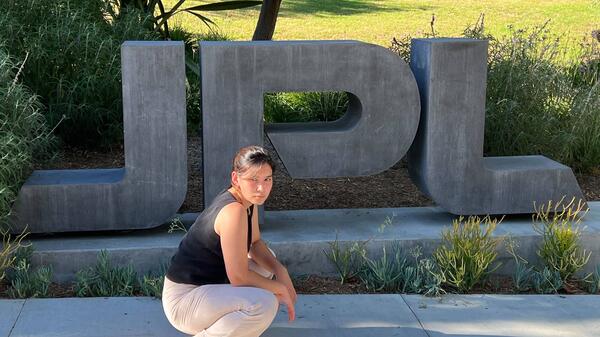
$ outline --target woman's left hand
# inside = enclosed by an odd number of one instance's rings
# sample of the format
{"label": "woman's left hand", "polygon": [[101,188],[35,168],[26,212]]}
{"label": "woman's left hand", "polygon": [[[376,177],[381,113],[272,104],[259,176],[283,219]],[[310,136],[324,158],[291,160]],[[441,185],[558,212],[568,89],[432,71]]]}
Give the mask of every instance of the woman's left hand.
{"label": "woman's left hand", "polygon": [[283,268],[279,270],[275,273],[275,275],[277,280],[285,285],[294,304],[296,303],[297,298],[297,294],[294,287],[288,272],[287,273],[287,269]]}

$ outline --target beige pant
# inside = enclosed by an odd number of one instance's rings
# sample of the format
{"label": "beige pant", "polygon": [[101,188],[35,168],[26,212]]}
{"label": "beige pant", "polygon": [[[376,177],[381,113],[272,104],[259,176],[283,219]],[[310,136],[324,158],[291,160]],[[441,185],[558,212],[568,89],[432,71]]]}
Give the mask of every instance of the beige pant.
{"label": "beige pant", "polygon": [[[261,335],[270,325],[274,319],[279,307],[278,301],[274,294],[262,288],[250,287],[235,287],[229,284],[212,284],[200,286],[176,283],[165,277],[162,298],[163,307],[168,321],[178,330],[197,337],[223,337],[227,336],[238,337],[256,337]],[[257,265],[253,260],[249,259],[249,268],[266,277],[272,278],[273,274]]]}

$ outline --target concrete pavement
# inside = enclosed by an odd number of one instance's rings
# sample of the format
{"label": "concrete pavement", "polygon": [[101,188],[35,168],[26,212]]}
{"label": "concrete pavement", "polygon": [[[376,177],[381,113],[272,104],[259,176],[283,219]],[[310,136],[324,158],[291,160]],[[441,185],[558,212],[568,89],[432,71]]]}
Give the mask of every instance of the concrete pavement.
{"label": "concrete pavement", "polygon": [[[282,308],[271,326],[262,336],[269,337],[386,337],[391,336],[424,337],[466,337],[471,336],[552,337],[557,336],[600,337],[600,295],[448,295],[438,298],[428,298],[418,295],[300,295],[296,306],[297,320],[291,323],[287,321],[287,314]],[[160,300],[141,297],[123,298],[75,298],[51,299],[0,300],[0,337],[52,337],[56,336],[99,337],[119,337],[150,336],[173,337],[185,336],[170,326],[163,313]]]}

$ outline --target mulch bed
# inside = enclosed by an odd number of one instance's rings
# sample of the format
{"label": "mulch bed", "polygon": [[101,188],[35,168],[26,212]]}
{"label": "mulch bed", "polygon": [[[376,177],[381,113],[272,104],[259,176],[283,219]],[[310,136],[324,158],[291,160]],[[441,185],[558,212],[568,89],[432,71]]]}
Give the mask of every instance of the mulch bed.
{"label": "mulch bed", "polygon": [[[264,140],[265,147],[273,153],[279,169],[274,173],[274,185],[271,195],[264,206],[268,210],[326,209],[337,208],[376,208],[430,206],[434,203],[420,191],[409,177],[406,161],[402,160],[384,172],[368,177],[313,179],[291,179],[266,136]],[[91,151],[86,149],[66,147],[60,152],[56,161],[34,169],[79,169],[124,167],[124,156],[122,146],[106,152]],[[188,189],[185,201],[178,212],[200,212],[203,208],[202,174],[200,164],[202,155],[199,137],[188,137]],[[587,200],[600,200],[600,167],[591,174],[576,174],[577,180]]]}

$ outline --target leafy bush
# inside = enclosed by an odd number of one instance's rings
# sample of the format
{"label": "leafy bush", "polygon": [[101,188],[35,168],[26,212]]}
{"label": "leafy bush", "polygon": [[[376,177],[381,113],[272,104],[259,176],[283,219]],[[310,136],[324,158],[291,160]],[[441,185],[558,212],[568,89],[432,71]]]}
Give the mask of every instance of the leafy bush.
{"label": "leafy bush", "polygon": [[28,54],[28,65],[23,72],[23,82],[40,96],[45,108],[44,113],[49,124],[55,126],[61,121],[55,132],[67,143],[86,146],[109,145],[122,140],[122,109],[120,67],[120,44],[126,40],[151,40],[159,37],[144,27],[145,16],[132,9],[115,19],[109,15],[107,10],[108,2],[103,0],[2,0],[0,4],[0,40],[6,40],[6,47],[11,55],[24,59]]}
{"label": "leafy bush", "polygon": [[106,250],[102,250],[99,254],[97,263],[95,267],[91,267],[77,272],[76,277],[75,292],[77,296],[84,297],[97,297],[120,296],[133,296],[138,286],[137,274],[131,265],[123,267],[113,267],[110,261],[109,255]]}
{"label": "leafy bush", "polygon": [[[29,65],[17,68],[10,57],[2,48],[2,39],[0,38],[0,173],[0,231],[6,231],[9,227],[9,220],[12,206],[23,183],[32,171],[34,162],[42,162],[52,158],[56,151],[56,138],[51,135],[45,124],[44,117],[40,112],[41,106],[36,96],[20,83],[18,74],[22,74]],[[3,250],[3,259],[9,257],[10,246],[5,244]],[[10,242],[10,238],[3,233],[3,238]],[[5,265],[1,261],[0,265]]]}
{"label": "leafy bush", "polygon": [[311,122],[320,121],[324,122],[331,121],[338,119],[345,114],[349,104],[348,94],[344,92],[284,92],[280,93],[265,94],[264,99],[264,112],[265,122],[270,123],[295,122]]}
{"label": "leafy bush", "polygon": [[[464,30],[463,37],[489,39],[484,153],[489,156],[541,154],[565,164],[579,171],[590,171],[600,166],[600,89],[598,79],[600,75],[600,44],[598,40],[586,39],[578,46],[562,42],[562,37],[554,37],[548,28],[548,23],[524,29],[509,28],[509,35],[497,38],[485,32],[482,16],[479,21]],[[410,59],[410,35],[398,39],[394,38],[390,48],[406,61]]]}
{"label": "leafy bush", "polygon": [[201,91],[199,65],[198,41],[225,41],[230,39],[227,35],[217,30],[211,30],[210,32],[201,34],[192,34],[179,27],[175,27],[171,32],[171,40],[183,41],[186,47],[186,95],[187,125],[188,133],[193,134],[198,133],[201,123]]}
{"label": "leafy bush", "polygon": [[[462,216],[454,220],[452,229],[442,231],[442,244],[434,251],[434,257],[445,278],[446,283],[461,292],[468,292],[477,284],[485,279],[492,272],[499,267],[499,264],[490,268],[497,256],[495,249],[501,239],[491,237],[497,225],[498,221],[487,216],[482,219],[476,216],[470,216],[465,220]],[[480,228],[483,223],[484,229]]]}
{"label": "leafy bush", "polygon": [[584,210],[585,203],[580,199],[576,205],[574,197],[569,203],[565,204],[562,199],[554,205],[551,200],[546,204],[539,206],[534,206],[536,212],[533,216],[533,222],[534,230],[542,235],[542,241],[537,253],[543,261],[546,267],[553,272],[558,272],[562,281],[565,281],[579,270],[588,262],[591,252],[587,252],[581,248],[580,239],[582,228],[579,226],[588,209]]}
{"label": "leafy bush", "polygon": [[31,258],[33,251],[33,245],[18,247],[15,258],[15,263],[7,275],[10,282],[10,287],[6,293],[12,298],[46,297],[48,293],[49,286],[52,278],[52,269],[49,267],[41,267],[34,271],[30,270]]}

